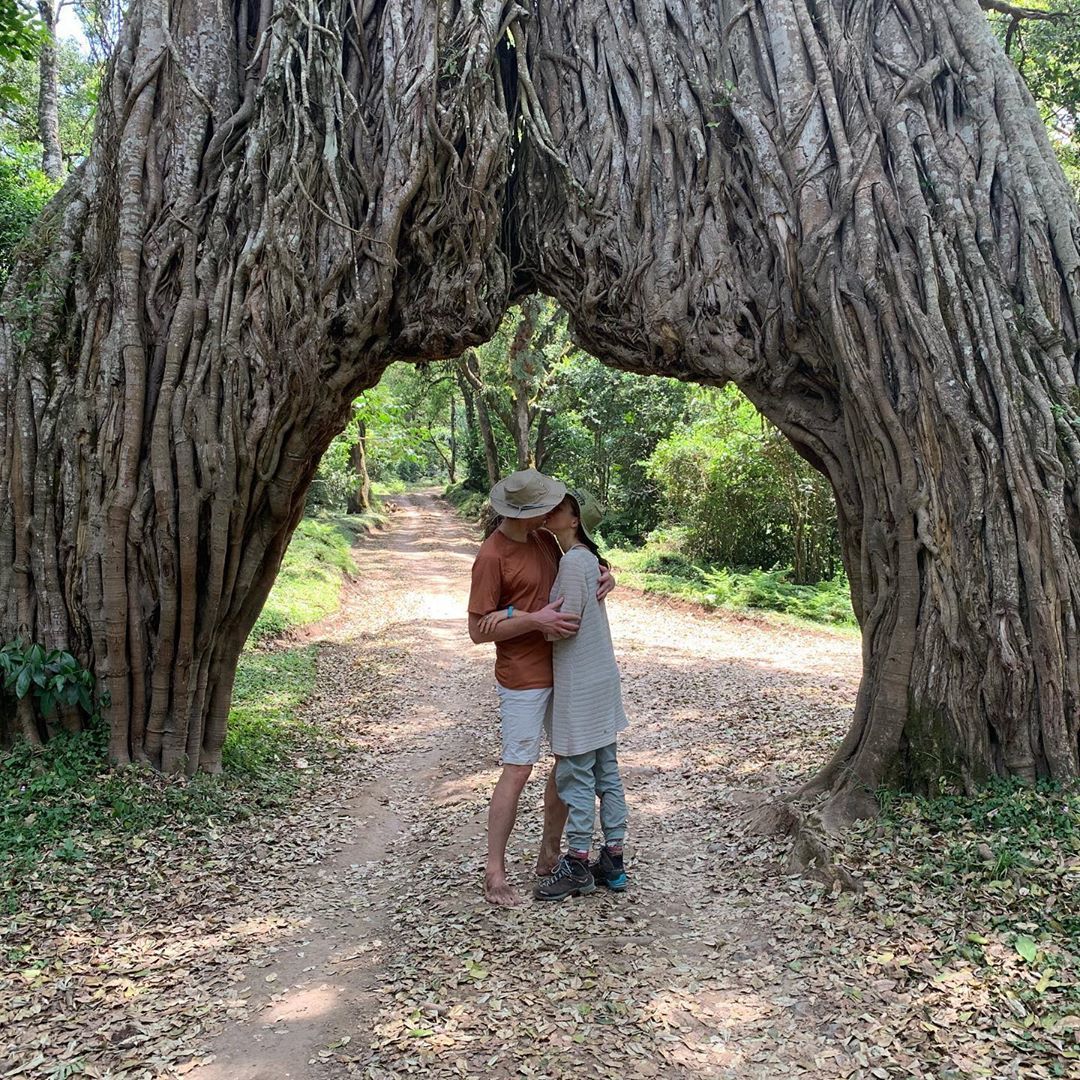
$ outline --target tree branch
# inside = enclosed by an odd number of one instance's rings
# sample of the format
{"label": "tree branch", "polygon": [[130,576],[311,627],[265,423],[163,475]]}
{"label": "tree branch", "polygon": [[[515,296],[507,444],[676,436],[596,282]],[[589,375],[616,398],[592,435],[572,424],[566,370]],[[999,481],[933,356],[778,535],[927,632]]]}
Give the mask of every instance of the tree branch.
{"label": "tree branch", "polygon": [[1077,13],[1072,11],[1054,12],[1022,7],[1003,0],[978,0],[980,7],[987,11],[997,12],[1008,16],[1016,21],[1025,20],[1061,21],[1076,17]]}

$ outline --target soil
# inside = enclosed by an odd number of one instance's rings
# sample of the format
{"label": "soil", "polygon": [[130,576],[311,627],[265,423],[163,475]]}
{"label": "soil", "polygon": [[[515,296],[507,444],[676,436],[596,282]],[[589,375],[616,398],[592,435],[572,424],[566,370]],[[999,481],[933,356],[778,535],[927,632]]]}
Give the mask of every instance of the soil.
{"label": "soil", "polygon": [[[860,1069],[847,1050],[838,1004],[787,962],[799,894],[781,883],[779,849],[746,835],[746,811],[803,776],[845,729],[860,673],[858,643],[849,636],[708,613],[617,588],[608,604],[631,725],[619,744],[630,809],[629,892],[497,910],[481,896],[487,800],[498,774],[498,720],[491,647],[470,644],[463,617],[477,533],[434,494],[399,495],[389,528],[360,540],[361,575],[348,588],[341,614],[320,626],[319,690],[306,711],[313,722],[332,715],[350,734],[344,767],[316,792],[309,818],[329,824],[325,848],[298,879],[294,908],[271,948],[243,973],[247,1018],[226,1027],[187,1076],[199,1080],[423,1076],[838,1076]],[[539,841],[543,761],[526,790],[510,851],[512,881],[526,893]]]}

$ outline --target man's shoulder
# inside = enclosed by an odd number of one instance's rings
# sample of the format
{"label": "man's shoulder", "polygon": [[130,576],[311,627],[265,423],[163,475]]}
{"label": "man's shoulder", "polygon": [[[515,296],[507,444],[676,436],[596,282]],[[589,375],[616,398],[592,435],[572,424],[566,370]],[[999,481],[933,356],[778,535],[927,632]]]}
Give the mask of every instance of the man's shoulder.
{"label": "man's shoulder", "polygon": [[476,561],[487,558],[499,558],[501,554],[501,545],[499,539],[500,535],[497,530],[484,539],[477,550]]}

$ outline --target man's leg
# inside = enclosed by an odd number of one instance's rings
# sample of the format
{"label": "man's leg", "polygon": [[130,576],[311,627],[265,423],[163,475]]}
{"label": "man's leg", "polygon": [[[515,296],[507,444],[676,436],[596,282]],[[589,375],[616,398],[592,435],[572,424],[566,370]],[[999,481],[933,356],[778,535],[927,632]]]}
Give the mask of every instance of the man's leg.
{"label": "man's leg", "polygon": [[505,764],[492,795],[488,819],[488,840],[485,882],[485,898],[491,903],[501,906],[513,906],[521,903],[522,899],[510,886],[507,879],[506,860],[506,847],[516,819],[520,795],[528,780],[533,766],[527,765]]}
{"label": "man's leg", "polygon": [[544,820],[543,837],[535,872],[542,877],[550,874],[558,862],[562,848],[562,836],[567,821],[568,807],[559,796],[556,775],[559,759],[557,758],[549,772],[544,795]]}

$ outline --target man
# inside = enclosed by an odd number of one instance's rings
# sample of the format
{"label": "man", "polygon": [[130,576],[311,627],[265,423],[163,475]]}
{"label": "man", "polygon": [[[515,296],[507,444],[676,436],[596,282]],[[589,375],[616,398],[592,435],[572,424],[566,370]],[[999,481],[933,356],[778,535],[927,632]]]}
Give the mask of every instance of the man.
{"label": "man", "polygon": [[[541,527],[566,494],[565,485],[530,468],[507,476],[490,491],[491,506],[503,520],[482,544],[474,563],[468,611],[470,636],[475,643],[496,643],[496,679],[500,702],[503,769],[492,796],[489,811],[485,898],[498,906],[515,906],[522,901],[507,881],[506,847],[515,821],[521,792],[539,758],[544,727],[549,727],[553,681],[550,637],[566,638],[577,632],[579,617],[561,614],[562,599],[548,602],[561,554],[556,540]],[[558,861],[567,808],[558,798],[553,769],[545,789],[544,832],[537,869],[545,873]],[[511,614],[491,629],[481,626],[484,615],[507,608]],[[615,585],[610,573],[602,575],[597,594],[601,601]]]}

